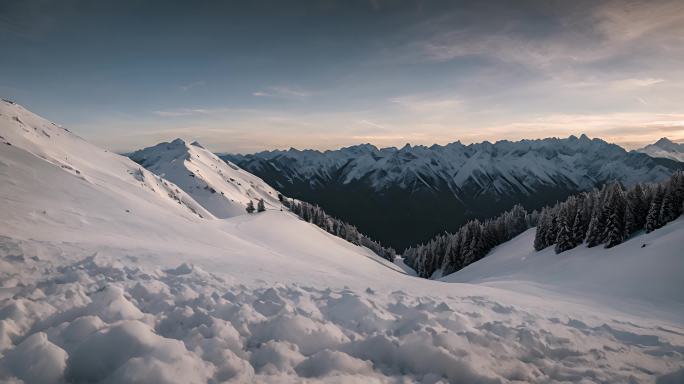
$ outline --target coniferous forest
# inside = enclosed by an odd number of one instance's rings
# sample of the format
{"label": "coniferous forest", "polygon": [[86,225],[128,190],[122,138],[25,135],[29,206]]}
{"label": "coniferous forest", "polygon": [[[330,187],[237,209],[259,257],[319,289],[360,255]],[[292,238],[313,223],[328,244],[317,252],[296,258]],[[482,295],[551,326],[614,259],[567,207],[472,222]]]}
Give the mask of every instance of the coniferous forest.
{"label": "coniferous forest", "polygon": [[638,184],[628,189],[618,182],[607,183],[601,188],[569,197],[564,201],[538,211],[528,212],[519,205],[493,219],[483,221],[475,220],[469,221],[456,232],[438,235],[426,243],[406,249],[403,255],[405,263],[414,269],[420,277],[431,278],[437,271],[439,276],[450,274],[484,257],[493,248],[511,239],[533,226],[537,227],[534,243],[534,247],[537,251],[553,246],[556,253],[564,252],[585,243],[589,247],[601,245],[608,248],[618,245],[640,230],[650,232],[661,227],[680,216],[684,210],[684,172],[678,171],[665,182],[653,184]]}
{"label": "coniferous forest", "polygon": [[507,211],[495,218],[483,221],[477,220],[471,220],[464,225],[455,233],[445,233],[437,236],[428,242],[405,250],[403,255],[405,263],[414,269],[420,277],[429,278],[437,271],[441,271],[443,276],[452,273],[482,258],[494,247],[511,239],[537,223],[537,211],[529,213],[520,205],[515,205],[511,210]]}
{"label": "coniferous forest", "polygon": [[678,171],[668,180],[661,183],[644,185],[638,184],[628,189],[616,182],[605,185],[599,190],[595,190],[570,197],[565,201],[543,209],[540,214],[534,244],[535,250],[541,250],[553,245],[556,253],[560,253],[584,243],[589,247],[601,245],[608,248],[618,245],[640,230],[650,232],[663,226],[681,215],[684,208],[684,172]]}
{"label": "coniferous forest", "polygon": [[370,249],[378,255],[390,261],[394,261],[397,252],[392,248],[385,248],[378,242],[359,232],[357,228],[350,224],[329,215],[320,207],[306,202],[301,201],[282,199],[281,202],[302,219],[315,225],[334,235],[357,245],[363,246]]}

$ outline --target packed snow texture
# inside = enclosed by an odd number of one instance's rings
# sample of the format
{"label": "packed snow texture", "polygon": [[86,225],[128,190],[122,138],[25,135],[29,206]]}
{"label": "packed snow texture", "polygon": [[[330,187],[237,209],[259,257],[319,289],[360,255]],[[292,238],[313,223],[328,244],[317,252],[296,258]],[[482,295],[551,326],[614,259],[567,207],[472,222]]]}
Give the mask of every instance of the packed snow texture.
{"label": "packed snow texture", "polygon": [[[14,104],[0,103],[0,186],[0,381],[32,383],[87,382],[189,383],[242,382],[484,382],[651,382],[660,377],[663,382],[678,382],[684,373],[684,331],[681,290],[667,293],[668,305],[615,291],[619,286],[607,285],[611,301],[589,298],[552,281],[536,281],[521,273],[508,278],[502,274],[477,284],[451,283],[414,278],[401,267],[329,234],[287,212],[271,211],[219,220],[175,184],[149,172],[128,159],[102,150]],[[681,255],[671,239],[684,239],[684,227],[677,221],[651,234],[641,256],[659,263]],[[633,270],[638,256],[633,255],[613,264],[615,272]],[[674,264],[672,274],[646,273],[648,279],[670,279],[680,264]],[[600,248],[592,256],[619,259]],[[498,275],[494,266],[480,275]],[[587,285],[601,292],[600,280]],[[587,253],[585,270],[592,269]],[[658,252],[677,252],[661,257]]]}
{"label": "packed snow texture", "polygon": [[[353,288],[329,288],[299,284],[260,283],[247,284],[206,271],[197,265],[181,264],[175,268],[148,270],[101,255],[84,256],[81,249],[65,249],[76,262],[54,263],[35,254],[50,254],[50,245],[2,239],[2,285],[6,287],[0,314],[2,346],[1,374],[4,381],[14,377],[28,383],[77,382],[203,383],[231,380],[242,382],[288,382],[306,378],[347,382],[392,382],[398,381],[492,383],[514,381],[537,382],[648,382],[658,375],[674,372],[681,367],[684,350],[684,333],[681,327],[574,306],[534,304],[532,310],[470,287],[429,281],[436,293],[425,295],[410,292],[422,281],[401,281],[396,290],[370,288],[353,281]],[[21,284],[13,285],[11,271],[22,272]]]}

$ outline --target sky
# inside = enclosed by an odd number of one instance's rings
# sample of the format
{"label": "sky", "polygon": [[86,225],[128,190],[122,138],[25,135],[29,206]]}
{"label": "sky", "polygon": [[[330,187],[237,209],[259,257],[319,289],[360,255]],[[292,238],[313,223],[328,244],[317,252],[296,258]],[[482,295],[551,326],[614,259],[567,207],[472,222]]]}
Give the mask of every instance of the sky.
{"label": "sky", "polygon": [[380,147],[454,142],[472,142],[570,136],[585,133],[632,149],[666,136],[676,141],[684,140],[684,0],[642,1],[442,1],[438,0],[204,1],[180,1],[0,0],[0,94],[110,150],[128,151],[179,137],[199,141],[213,151],[243,153],[272,149],[301,148],[328,149],[368,142]]}

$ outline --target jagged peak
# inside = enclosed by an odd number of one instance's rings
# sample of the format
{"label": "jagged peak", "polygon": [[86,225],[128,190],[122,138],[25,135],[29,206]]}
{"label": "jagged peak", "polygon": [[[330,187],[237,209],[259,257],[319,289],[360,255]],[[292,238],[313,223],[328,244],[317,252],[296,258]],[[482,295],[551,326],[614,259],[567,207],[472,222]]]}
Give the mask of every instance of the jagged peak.
{"label": "jagged peak", "polygon": [[676,144],[670,140],[666,137],[663,137],[654,143],[654,144],[658,146],[669,145]]}

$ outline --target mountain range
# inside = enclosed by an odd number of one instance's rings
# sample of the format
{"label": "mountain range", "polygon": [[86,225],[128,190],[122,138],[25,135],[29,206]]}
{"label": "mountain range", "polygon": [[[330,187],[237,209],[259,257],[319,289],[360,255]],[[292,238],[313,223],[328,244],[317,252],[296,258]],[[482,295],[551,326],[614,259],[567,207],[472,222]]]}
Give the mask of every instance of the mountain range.
{"label": "mountain range", "polygon": [[520,203],[527,209],[537,209],[578,192],[592,189],[612,180],[617,180],[628,186],[641,182],[662,181],[683,164],[670,159],[654,158],[642,153],[628,151],[617,145],[583,135],[564,139],[554,138],[534,140],[486,142],[467,145],[457,142],[446,145],[393,147],[380,149],[368,144],[327,151],[305,150],[268,151],[247,155],[224,154],[220,157],[258,176],[287,195],[318,204],[330,213],[354,224],[364,233],[398,249],[419,243],[442,231],[454,231],[469,219],[491,217]]}

